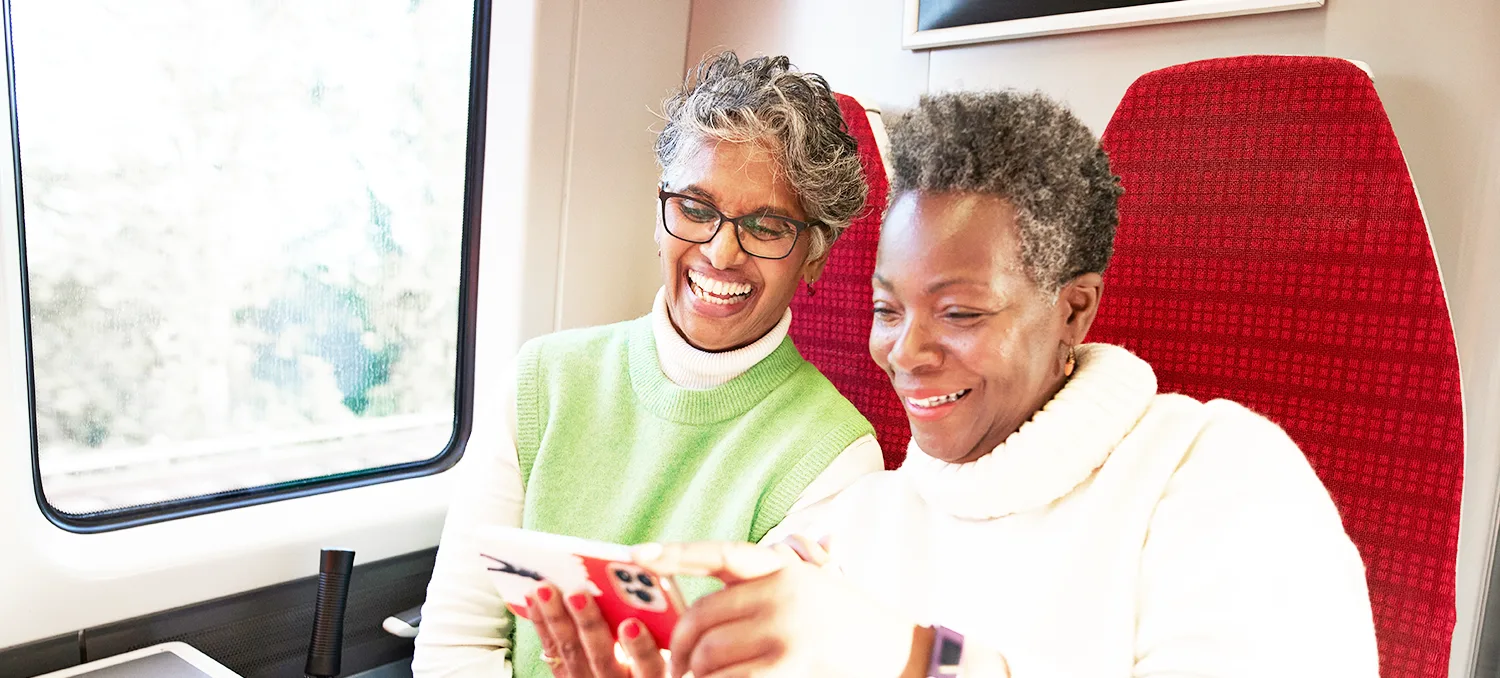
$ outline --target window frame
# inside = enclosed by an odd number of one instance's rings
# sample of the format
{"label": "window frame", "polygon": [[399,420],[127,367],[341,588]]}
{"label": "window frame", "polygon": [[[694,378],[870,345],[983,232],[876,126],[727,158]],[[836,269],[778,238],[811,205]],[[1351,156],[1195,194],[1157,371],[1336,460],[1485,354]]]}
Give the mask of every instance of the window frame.
{"label": "window frame", "polygon": [[475,0],[471,30],[470,67],[460,268],[458,334],[456,347],[453,432],[445,448],[429,459],[265,486],[240,489],[85,514],[70,514],[54,508],[47,500],[42,484],[32,337],[29,268],[26,245],[24,190],[16,84],[11,0],[0,0],[6,86],[9,99],[6,122],[10,136],[14,182],[20,282],[19,295],[26,381],[25,385],[32,485],[37,505],[48,521],[67,532],[87,534],[107,532],[285,500],[432,475],[453,467],[463,454],[473,426],[473,415],[482,196],[485,148],[492,0]]}

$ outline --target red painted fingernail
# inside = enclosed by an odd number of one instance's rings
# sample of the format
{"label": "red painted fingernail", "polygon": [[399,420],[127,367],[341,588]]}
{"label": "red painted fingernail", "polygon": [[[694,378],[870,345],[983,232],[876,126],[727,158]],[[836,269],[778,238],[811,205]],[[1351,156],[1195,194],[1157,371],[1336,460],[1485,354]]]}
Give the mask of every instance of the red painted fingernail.
{"label": "red painted fingernail", "polygon": [[584,609],[587,603],[587,599],[584,593],[578,593],[568,597],[568,604],[575,610],[580,611]]}
{"label": "red painted fingernail", "polygon": [[552,592],[550,588],[544,588],[546,587],[538,589],[536,596],[544,603],[549,603],[552,597]]}
{"label": "red painted fingernail", "polygon": [[632,640],[638,637],[641,631],[641,626],[639,622],[634,619],[627,621],[623,630],[623,635],[628,639]]}

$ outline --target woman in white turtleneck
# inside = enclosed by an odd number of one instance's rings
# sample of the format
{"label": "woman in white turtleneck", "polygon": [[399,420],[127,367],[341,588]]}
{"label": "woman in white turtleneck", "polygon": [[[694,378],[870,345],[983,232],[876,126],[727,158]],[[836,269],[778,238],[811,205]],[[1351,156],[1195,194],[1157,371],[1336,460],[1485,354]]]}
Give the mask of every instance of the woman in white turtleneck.
{"label": "woman in white turtleneck", "polygon": [[[541,588],[528,606],[534,623],[512,618],[487,576],[472,535],[483,525],[513,526],[621,543],[668,539],[762,540],[768,532],[800,530],[842,489],[883,464],[870,424],[790,345],[790,302],[799,284],[814,285],[835,239],[863,207],[867,188],[855,141],[846,131],[838,103],[820,76],[797,72],[782,56],[744,61],[726,53],[708,58],[666,103],[666,123],[655,148],[662,171],[656,226],[663,284],[650,315],[631,322],[548,335],[524,346],[490,437],[471,441],[461,467],[462,482],[448,515],[425,605],[412,669],[416,676],[583,676],[589,664],[615,657],[548,630],[547,618],[563,611],[561,593]],[[640,633],[640,625],[629,619],[618,630],[624,638]]]}
{"label": "woman in white turtleneck", "polygon": [[871,354],[889,375],[907,410],[914,441],[901,469],[867,476],[841,494],[810,536],[831,536],[830,550],[798,540],[799,560],[750,544],[700,543],[642,547],[636,561],[664,573],[717,574],[731,586],[697,602],[678,625],[670,646],[673,676],[787,675],[1137,678],[1259,676],[1376,678],[1379,666],[1363,566],[1330,497],[1295,444],[1275,424],[1235,403],[1159,393],[1152,367],[1120,347],[1082,343],[1099,306],[1117,220],[1118,181],[1093,135],[1071,113],[1043,96],[1000,92],[934,95],[893,125],[894,200],[883,229],[876,269]]}

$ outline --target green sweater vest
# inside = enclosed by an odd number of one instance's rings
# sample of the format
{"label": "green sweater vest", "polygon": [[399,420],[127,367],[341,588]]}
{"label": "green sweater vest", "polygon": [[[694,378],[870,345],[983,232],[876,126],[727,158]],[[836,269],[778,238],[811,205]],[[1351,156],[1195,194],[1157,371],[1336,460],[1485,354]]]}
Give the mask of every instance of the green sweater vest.
{"label": "green sweater vest", "polygon": [[[856,439],[873,433],[872,427],[817,369],[801,357],[789,338],[746,373],[714,389],[696,391],[677,387],[661,372],[649,317],[623,323],[554,334],[526,343],[517,358],[517,449],[525,489],[524,528],[624,544],[709,540],[758,541],[781,520],[808,484]],[[518,619],[512,656],[517,678],[546,677],[552,674],[539,659],[540,646],[531,624]],[[716,589],[716,580],[680,580],[689,601]]]}

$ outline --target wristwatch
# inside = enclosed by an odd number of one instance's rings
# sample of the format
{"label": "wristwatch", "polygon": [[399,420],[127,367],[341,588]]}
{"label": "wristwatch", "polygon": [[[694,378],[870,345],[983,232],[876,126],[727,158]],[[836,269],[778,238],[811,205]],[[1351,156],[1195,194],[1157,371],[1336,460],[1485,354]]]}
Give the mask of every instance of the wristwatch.
{"label": "wristwatch", "polygon": [[958,678],[964,643],[964,636],[948,628],[934,625],[930,627],[933,631],[933,641],[928,668],[926,674],[928,678]]}

